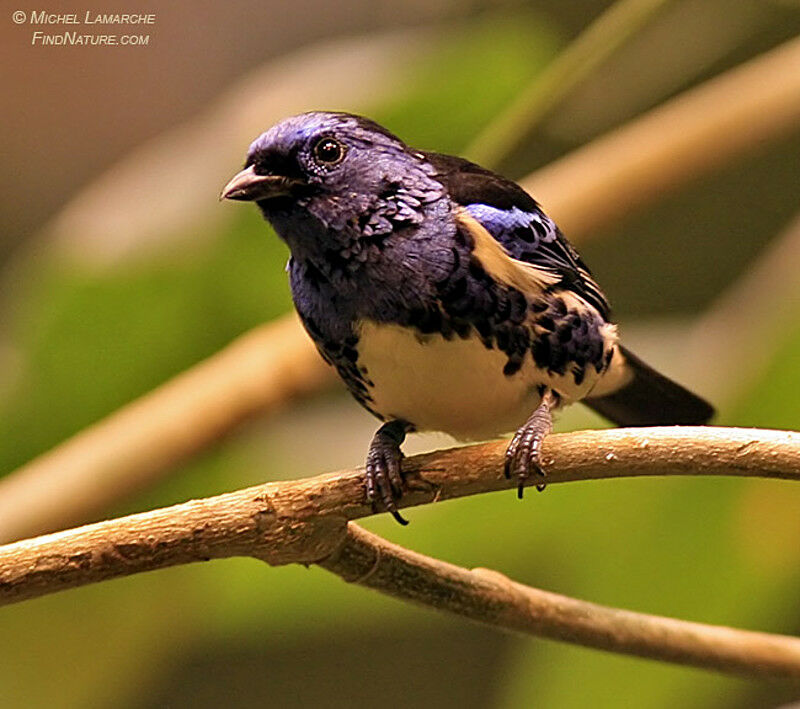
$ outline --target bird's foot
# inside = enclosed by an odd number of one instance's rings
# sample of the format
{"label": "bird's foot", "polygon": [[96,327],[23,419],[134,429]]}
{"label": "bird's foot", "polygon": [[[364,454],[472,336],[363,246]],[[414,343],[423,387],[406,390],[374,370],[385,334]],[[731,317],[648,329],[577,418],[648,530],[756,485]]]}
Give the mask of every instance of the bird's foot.
{"label": "bird's foot", "polygon": [[366,494],[368,502],[375,506],[380,502],[387,511],[391,513],[395,520],[402,525],[407,525],[408,521],[399,514],[396,503],[402,496],[405,486],[402,470],[403,454],[400,447],[411,427],[404,421],[395,420],[387,423],[380,427],[372,439],[367,456],[366,465]]}
{"label": "bird's foot", "polygon": [[[544,439],[552,431],[552,416],[551,411],[557,401],[554,394],[548,391],[544,395],[541,402],[526,422],[515,433],[507,449],[505,457],[504,470],[505,477],[509,479],[514,475],[518,482],[518,498],[522,499],[524,487],[527,480],[534,474],[544,479],[546,474],[541,461],[541,445]],[[543,491],[546,485],[543,481],[536,485],[537,491]]]}

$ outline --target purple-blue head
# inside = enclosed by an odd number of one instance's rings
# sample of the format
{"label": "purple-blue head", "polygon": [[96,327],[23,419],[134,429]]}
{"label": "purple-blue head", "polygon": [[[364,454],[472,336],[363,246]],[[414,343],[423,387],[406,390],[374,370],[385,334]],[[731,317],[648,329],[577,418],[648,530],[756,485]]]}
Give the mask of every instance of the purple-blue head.
{"label": "purple-blue head", "polygon": [[330,112],[310,112],[285,119],[258,137],[250,146],[244,168],[224,188],[221,198],[256,202],[266,217],[294,250],[298,230],[315,233],[318,240],[322,231],[340,243],[390,232],[405,224],[421,221],[423,206],[443,196],[443,186],[432,177],[433,170],[423,154],[408,147],[397,137],[373,121],[353,114]]}

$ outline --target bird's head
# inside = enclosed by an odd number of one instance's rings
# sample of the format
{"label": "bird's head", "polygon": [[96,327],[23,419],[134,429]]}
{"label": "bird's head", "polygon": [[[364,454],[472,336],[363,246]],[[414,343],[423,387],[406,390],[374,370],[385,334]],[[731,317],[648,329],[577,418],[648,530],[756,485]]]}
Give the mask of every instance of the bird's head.
{"label": "bird's head", "polygon": [[258,137],[250,146],[244,169],[232,178],[223,190],[221,198],[256,202],[284,239],[297,239],[296,230],[312,222],[328,233],[347,235],[338,240],[342,243],[388,233],[405,224],[420,222],[425,205],[439,198],[443,192],[442,184],[432,178],[433,169],[422,154],[411,149],[390,132],[371,120],[346,113],[310,112],[285,119]]}

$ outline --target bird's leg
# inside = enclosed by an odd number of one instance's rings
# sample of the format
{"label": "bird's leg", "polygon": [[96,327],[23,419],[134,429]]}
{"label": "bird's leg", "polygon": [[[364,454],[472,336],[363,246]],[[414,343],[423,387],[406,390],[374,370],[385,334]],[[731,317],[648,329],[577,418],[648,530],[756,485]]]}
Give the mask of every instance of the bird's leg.
{"label": "bird's leg", "polygon": [[[518,429],[507,449],[505,457],[504,472],[506,478],[510,478],[513,473],[518,479],[518,497],[522,500],[525,483],[533,471],[544,479],[546,474],[541,464],[541,444],[544,439],[552,430],[552,410],[558,403],[557,396],[549,389],[543,394],[541,402],[523,426]],[[535,486],[540,491],[544,490],[546,484],[540,483]]]}
{"label": "bird's leg", "polygon": [[414,429],[411,424],[402,420],[393,420],[382,425],[375,434],[370,445],[366,462],[366,490],[367,500],[374,505],[380,501],[386,510],[390,512],[397,522],[403,525],[409,524],[398,512],[396,502],[402,495],[404,483],[401,468],[401,463],[403,456],[400,446],[403,442],[407,433]]}

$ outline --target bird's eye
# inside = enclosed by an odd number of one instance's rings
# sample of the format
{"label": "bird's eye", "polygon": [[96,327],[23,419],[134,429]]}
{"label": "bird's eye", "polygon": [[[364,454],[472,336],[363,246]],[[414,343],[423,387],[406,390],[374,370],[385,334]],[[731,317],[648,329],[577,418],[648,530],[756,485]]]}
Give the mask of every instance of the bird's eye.
{"label": "bird's eye", "polygon": [[314,157],[321,163],[329,165],[333,165],[339,162],[343,159],[345,151],[344,146],[338,141],[330,137],[321,138],[314,146],[313,151]]}

